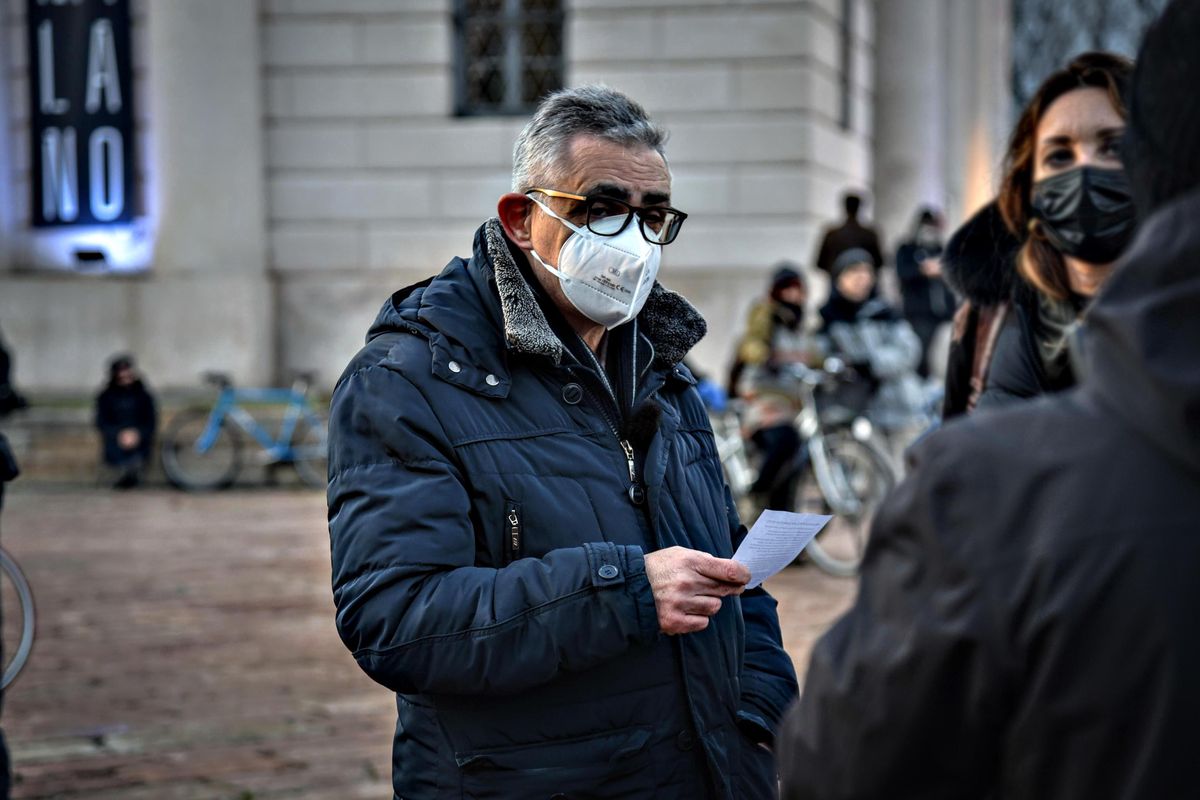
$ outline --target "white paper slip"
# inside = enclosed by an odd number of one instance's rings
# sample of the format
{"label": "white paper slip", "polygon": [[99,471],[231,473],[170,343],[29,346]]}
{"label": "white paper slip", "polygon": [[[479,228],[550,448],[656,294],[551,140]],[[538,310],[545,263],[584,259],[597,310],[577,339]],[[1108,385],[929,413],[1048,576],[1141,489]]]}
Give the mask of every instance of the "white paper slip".
{"label": "white paper slip", "polygon": [[792,563],[800,553],[830,520],[832,516],[773,510],[764,510],[759,517],[732,558],[748,567],[751,573],[751,579],[746,588],[754,588]]}

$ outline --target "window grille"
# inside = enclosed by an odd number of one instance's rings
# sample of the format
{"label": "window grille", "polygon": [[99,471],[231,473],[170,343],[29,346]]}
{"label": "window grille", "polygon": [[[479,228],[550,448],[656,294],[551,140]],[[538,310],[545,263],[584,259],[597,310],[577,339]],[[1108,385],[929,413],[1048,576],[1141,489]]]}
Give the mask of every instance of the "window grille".
{"label": "window grille", "polygon": [[563,86],[563,45],[564,41],[562,0],[456,0],[455,12],[456,48],[456,112],[461,115],[506,114],[525,114],[530,112],[544,95]]}

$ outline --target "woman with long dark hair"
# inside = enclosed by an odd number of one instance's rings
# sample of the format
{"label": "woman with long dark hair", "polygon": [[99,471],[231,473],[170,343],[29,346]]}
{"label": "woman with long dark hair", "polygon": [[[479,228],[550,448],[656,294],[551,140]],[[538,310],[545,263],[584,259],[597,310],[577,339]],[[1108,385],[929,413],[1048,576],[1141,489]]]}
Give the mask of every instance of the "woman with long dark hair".
{"label": "woman with long dark hair", "polygon": [[979,406],[986,407],[1069,388],[1077,382],[1070,349],[1074,327],[1112,271],[1135,229],[1135,211],[1119,153],[1127,112],[1127,86],[1133,63],[1120,55],[1095,52],[1078,56],[1062,70],[1048,77],[1023,111],[1010,139],[997,206],[1007,228],[1022,242],[1014,260],[1017,274],[1011,305],[996,340]]}

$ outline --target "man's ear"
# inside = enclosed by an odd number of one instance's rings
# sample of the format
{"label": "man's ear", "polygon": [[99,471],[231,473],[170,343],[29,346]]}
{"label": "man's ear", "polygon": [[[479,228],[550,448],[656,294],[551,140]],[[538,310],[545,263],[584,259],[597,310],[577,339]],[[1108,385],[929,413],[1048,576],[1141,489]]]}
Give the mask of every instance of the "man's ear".
{"label": "man's ear", "polygon": [[530,232],[530,213],[532,202],[526,195],[518,193],[506,193],[499,198],[498,205],[498,218],[507,237],[522,250],[532,250],[533,246]]}

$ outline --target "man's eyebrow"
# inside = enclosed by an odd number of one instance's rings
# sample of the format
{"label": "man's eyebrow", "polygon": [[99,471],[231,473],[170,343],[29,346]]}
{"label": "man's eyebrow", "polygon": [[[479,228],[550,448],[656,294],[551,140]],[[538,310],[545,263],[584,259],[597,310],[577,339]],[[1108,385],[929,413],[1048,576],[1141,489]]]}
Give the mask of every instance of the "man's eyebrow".
{"label": "man's eyebrow", "polygon": [[670,202],[670,195],[668,194],[656,192],[648,193],[643,196],[643,205],[647,206],[667,204]]}
{"label": "man's eyebrow", "polygon": [[630,197],[629,191],[619,186],[612,184],[598,184],[588,188],[583,194],[590,196],[604,196],[627,201]]}

